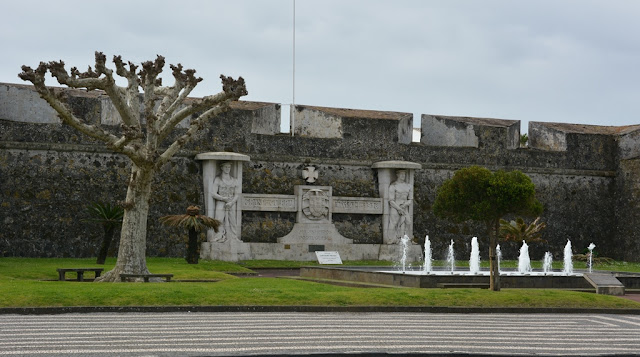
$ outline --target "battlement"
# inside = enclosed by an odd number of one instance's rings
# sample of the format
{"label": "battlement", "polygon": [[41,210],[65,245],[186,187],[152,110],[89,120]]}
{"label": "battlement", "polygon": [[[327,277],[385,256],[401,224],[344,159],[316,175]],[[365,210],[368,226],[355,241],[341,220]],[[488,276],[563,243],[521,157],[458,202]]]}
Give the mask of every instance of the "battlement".
{"label": "battlement", "polygon": [[404,144],[408,144],[412,142],[413,115],[409,113],[350,109],[296,105],[292,114],[294,125],[294,135],[322,138],[336,138],[355,137],[370,138],[374,137]]}
{"label": "battlement", "polygon": [[[50,124],[57,124],[61,123],[56,113],[38,94],[30,85],[0,83],[0,119],[19,122]],[[91,91],[54,87],[55,91],[61,91],[68,97],[67,101],[76,115],[80,116],[95,124],[110,125],[117,125],[121,123],[120,116],[108,97],[103,91],[97,90]],[[274,134],[279,132],[280,122],[280,106],[272,103],[252,102],[241,101],[232,103],[230,107],[234,110],[251,113],[252,124],[250,131],[261,134]],[[190,117],[179,123],[178,127],[188,127]],[[193,101],[197,98],[189,98],[185,102]]]}
{"label": "battlement", "polygon": [[[304,138],[341,139],[363,142],[380,142],[404,144],[411,144],[414,119],[412,113],[323,107],[297,104],[292,110],[293,134]],[[490,118],[460,117],[422,114],[420,144],[424,146],[514,150],[520,147],[520,121]],[[539,122],[529,122],[529,148],[552,152],[562,152],[589,147],[609,147],[604,151],[619,150],[622,158],[632,158],[640,155],[640,125],[625,126],[621,127]],[[61,123],[55,112],[38,95],[30,85],[0,83],[0,119],[17,122],[54,124]],[[280,133],[281,119],[281,105],[276,103],[241,101],[231,104],[232,111],[241,123],[235,130],[244,134],[276,135]],[[105,125],[116,125],[120,123],[119,115],[106,94],[101,91],[87,91],[64,88],[55,88],[66,94],[69,104],[77,115],[81,116],[93,123]],[[186,118],[178,127],[186,128],[190,118]]]}
{"label": "battlement", "polygon": [[621,159],[628,159],[640,156],[640,125],[620,126],[603,126],[576,124],[541,122],[529,122],[529,146],[536,149],[550,151],[556,151],[560,152],[569,150],[572,147],[577,147],[584,146],[587,140],[592,141],[596,140],[602,145],[612,145],[618,147]]}
{"label": "battlement", "polygon": [[432,115],[422,114],[422,129],[420,142],[426,145],[433,146],[472,147],[477,148],[481,146],[496,145],[509,149],[515,149],[519,147],[520,137],[520,121],[484,118],[457,117]]}

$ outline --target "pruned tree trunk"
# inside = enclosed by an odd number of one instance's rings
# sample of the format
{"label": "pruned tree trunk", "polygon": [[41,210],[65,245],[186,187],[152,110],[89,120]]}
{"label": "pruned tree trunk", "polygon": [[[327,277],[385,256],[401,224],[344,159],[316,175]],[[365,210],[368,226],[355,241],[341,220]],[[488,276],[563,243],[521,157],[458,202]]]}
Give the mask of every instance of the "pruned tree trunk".
{"label": "pruned tree trunk", "polygon": [[490,239],[489,249],[490,269],[490,290],[495,291],[500,291],[500,276],[498,267],[497,256],[497,235],[499,227],[499,220],[489,222],[487,229]]}
{"label": "pruned tree trunk", "polygon": [[154,168],[141,168],[134,164],[132,170],[125,203],[120,242],[118,253],[118,259],[114,268],[95,281],[110,282],[120,281],[119,275],[123,273],[132,274],[148,274],[149,271],[146,265],[146,241],[147,221],[151,191],[151,185],[154,173]]}
{"label": "pruned tree trunk", "polygon": [[[145,260],[147,218],[152,181],[154,174],[191,140],[196,132],[204,127],[208,120],[228,110],[231,103],[248,94],[243,77],[235,79],[221,75],[223,89],[220,93],[185,103],[185,99],[202,79],[195,76],[195,70],[183,68],[181,64],[170,66],[175,81],[173,86],[162,86],[160,75],[165,64],[164,56],[157,56],[156,60],[143,62],[140,67],[131,62],[125,63],[120,56],[114,56],[113,61],[116,67],[115,74],[127,80],[127,87],[117,86],[113,70],[106,67],[106,56],[100,52],[95,52],[95,71],[90,65],[86,72],[81,72],[75,67],[68,72],[63,61],[42,62],[35,70],[28,66],[22,66],[21,78],[32,83],[40,95],[58,114],[62,122],[93,138],[102,142],[111,150],[127,156],[132,162],[132,171],[127,193],[117,262],[115,268],[95,281],[118,281],[121,273],[141,274],[148,273]],[[121,118],[120,131],[112,131],[107,126],[95,125],[90,121],[76,116],[60,94],[44,85],[47,72],[57,79],[58,83],[74,88],[92,90],[103,90],[109,97]],[[189,128],[166,148],[160,146],[176,126],[189,117]]]}

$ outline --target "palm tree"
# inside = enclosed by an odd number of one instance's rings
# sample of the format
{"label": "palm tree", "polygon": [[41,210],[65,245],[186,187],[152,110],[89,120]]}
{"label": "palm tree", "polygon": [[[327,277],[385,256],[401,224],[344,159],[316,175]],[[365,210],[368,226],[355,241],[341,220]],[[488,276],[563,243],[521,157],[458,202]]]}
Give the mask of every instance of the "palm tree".
{"label": "palm tree", "polygon": [[525,223],[523,218],[518,217],[515,221],[508,221],[501,219],[500,220],[499,236],[505,240],[518,242],[522,241],[531,242],[540,242],[545,241],[541,238],[542,234],[541,231],[546,227],[546,223],[540,222],[540,217],[537,217],[534,221],[529,224]]}
{"label": "palm tree", "polygon": [[112,206],[108,203],[95,202],[87,207],[89,214],[94,218],[86,219],[83,221],[100,223],[103,226],[104,234],[99,253],[97,257],[96,264],[104,264],[116,229],[122,222],[122,220],[124,213],[124,209],[116,205]]}
{"label": "palm tree", "polygon": [[199,215],[200,207],[196,206],[189,206],[185,215],[171,215],[160,217],[159,219],[163,224],[174,227],[184,227],[189,229],[189,238],[187,246],[187,255],[186,259],[189,264],[198,264],[198,233],[207,229],[213,229],[217,232],[221,222],[217,220],[204,215]]}

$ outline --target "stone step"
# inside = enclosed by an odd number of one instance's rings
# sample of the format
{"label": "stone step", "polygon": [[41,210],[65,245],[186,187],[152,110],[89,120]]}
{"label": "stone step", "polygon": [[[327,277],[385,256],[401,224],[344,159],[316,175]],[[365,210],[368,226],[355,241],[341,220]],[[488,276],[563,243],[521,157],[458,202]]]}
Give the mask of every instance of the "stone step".
{"label": "stone step", "polygon": [[621,296],[625,294],[625,288],[623,284],[614,276],[609,274],[595,273],[585,273],[584,277],[590,284],[596,288],[596,293],[610,295]]}

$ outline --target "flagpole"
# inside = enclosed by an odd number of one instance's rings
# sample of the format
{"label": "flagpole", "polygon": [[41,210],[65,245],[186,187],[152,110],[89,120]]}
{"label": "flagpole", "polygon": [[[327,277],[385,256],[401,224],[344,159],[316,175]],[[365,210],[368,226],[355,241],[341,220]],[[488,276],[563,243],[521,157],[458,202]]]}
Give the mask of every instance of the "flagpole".
{"label": "flagpole", "polygon": [[293,59],[292,84],[292,103],[290,107],[290,128],[291,136],[294,136],[295,126],[295,41],[295,17],[296,13],[295,10],[295,6],[296,0],[293,0],[293,56],[292,61]]}

